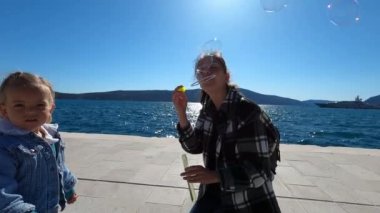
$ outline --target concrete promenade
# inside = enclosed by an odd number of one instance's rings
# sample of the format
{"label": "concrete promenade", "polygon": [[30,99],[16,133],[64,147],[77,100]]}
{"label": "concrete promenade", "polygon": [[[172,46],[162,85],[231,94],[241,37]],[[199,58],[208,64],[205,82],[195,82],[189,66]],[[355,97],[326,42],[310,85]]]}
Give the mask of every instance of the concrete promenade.
{"label": "concrete promenade", "polygon": [[[171,213],[188,212],[192,205],[186,183],[179,175],[183,170],[181,155],[183,151],[175,138],[151,138],[132,136],[96,134],[68,133],[61,133],[66,143],[66,162],[79,179],[77,190],[80,197],[76,203],[67,207],[64,213],[112,213],[116,212],[129,213],[139,212],[148,213]],[[278,173],[274,182],[274,187],[283,213],[380,213],[380,149],[343,148],[339,147],[322,147],[307,145],[295,145],[281,144],[281,156],[282,160],[278,168]],[[188,155],[190,165],[202,164],[201,155]]]}

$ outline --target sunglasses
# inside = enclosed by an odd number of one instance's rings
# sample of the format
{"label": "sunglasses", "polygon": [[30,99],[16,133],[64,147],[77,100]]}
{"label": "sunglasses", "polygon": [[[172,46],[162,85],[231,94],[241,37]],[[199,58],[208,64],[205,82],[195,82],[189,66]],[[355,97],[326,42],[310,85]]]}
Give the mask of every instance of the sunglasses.
{"label": "sunglasses", "polygon": [[216,63],[212,63],[210,64],[199,66],[196,70],[196,75],[201,74],[209,74],[216,73],[218,71],[223,69],[223,68],[220,64]]}

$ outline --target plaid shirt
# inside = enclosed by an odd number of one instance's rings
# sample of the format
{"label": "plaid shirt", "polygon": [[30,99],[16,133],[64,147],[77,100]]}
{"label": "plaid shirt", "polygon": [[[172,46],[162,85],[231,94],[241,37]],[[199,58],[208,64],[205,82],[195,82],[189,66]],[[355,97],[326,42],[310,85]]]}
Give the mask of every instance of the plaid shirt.
{"label": "plaid shirt", "polygon": [[[208,166],[209,155],[214,154],[216,158],[216,163],[215,167],[220,176],[221,199],[224,212],[280,212],[276,197],[273,190],[272,181],[274,177],[270,169],[269,158],[275,147],[269,147],[266,131],[266,127],[272,124],[268,116],[262,111],[258,105],[246,99],[238,92],[234,89],[230,88],[226,97],[218,112],[215,108],[212,102],[208,99],[204,104],[194,128],[190,125],[184,129],[180,129],[178,124],[179,140],[184,150],[190,153],[195,154],[203,153],[204,164]],[[208,150],[208,145],[212,138],[213,130],[217,131],[216,144],[216,150]],[[205,185],[201,184],[198,199],[204,195],[206,189]],[[218,122],[213,122],[216,117]]]}

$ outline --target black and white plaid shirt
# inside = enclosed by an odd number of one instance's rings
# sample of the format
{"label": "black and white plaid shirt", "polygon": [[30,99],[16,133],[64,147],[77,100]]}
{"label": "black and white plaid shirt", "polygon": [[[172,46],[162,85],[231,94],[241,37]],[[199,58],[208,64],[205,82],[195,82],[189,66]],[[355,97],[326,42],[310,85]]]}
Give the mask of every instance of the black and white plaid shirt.
{"label": "black and white plaid shirt", "polygon": [[[208,99],[204,104],[194,128],[190,125],[184,129],[180,129],[177,124],[179,139],[184,150],[190,153],[195,154],[203,153],[204,164],[208,165],[209,155],[215,154],[216,162],[215,167],[220,176],[221,199],[224,212],[280,212],[276,197],[274,193],[272,184],[273,174],[270,170],[269,165],[269,157],[275,148],[269,146],[266,131],[266,127],[272,124],[268,116],[261,109],[258,105],[248,100],[244,97],[234,88],[230,88],[226,97],[219,110],[216,110],[212,102]],[[208,150],[208,146],[212,138],[216,139],[216,150]],[[205,185],[201,184],[198,199],[204,195],[206,189]],[[218,137],[211,137],[215,129]],[[216,117],[219,122],[214,122]]]}

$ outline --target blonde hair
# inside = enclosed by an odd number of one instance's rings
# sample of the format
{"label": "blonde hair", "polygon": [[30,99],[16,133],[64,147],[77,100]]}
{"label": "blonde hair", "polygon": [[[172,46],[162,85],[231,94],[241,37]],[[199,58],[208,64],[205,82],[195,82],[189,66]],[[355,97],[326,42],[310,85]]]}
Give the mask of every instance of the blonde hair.
{"label": "blonde hair", "polygon": [[[5,104],[6,98],[6,90],[10,89],[23,88],[40,88],[44,86],[45,86],[49,89],[51,97],[51,104],[55,104],[54,103],[55,94],[52,86],[48,81],[43,78],[38,76],[31,73],[25,72],[17,71],[8,75],[2,82],[0,86],[0,104]],[[49,123],[53,120],[51,114],[47,122],[48,123]]]}
{"label": "blonde hair", "polygon": [[39,88],[42,86],[46,86],[49,90],[51,94],[52,102],[54,102],[54,100],[55,94],[52,86],[48,81],[41,77],[27,72],[16,71],[8,75],[2,82],[0,86],[0,104],[4,103],[6,99],[6,90],[8,89],[21,88]]}

